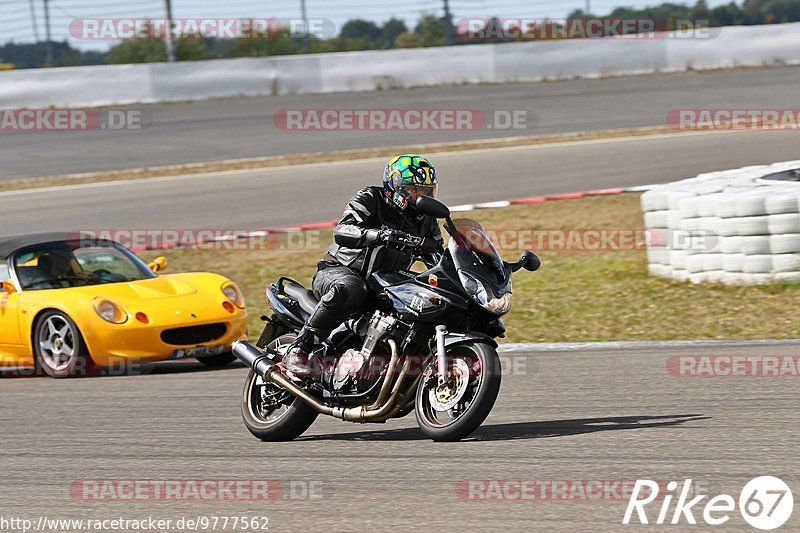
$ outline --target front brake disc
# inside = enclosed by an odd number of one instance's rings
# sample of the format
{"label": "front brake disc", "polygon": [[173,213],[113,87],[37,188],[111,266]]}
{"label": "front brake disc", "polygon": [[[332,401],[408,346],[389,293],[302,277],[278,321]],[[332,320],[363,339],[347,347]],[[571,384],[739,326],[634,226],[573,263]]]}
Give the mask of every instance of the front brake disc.
{"label": "front brake disc", "polygon": [[469,367],[463,359],[455,359],[455,367],[451,369],[451,377],[447,382],[440,384],[438,383],[429,390],[429,401],[434,410],[442,412],[447,411],[457,405],[463,397],[467,390],[470,376]]}

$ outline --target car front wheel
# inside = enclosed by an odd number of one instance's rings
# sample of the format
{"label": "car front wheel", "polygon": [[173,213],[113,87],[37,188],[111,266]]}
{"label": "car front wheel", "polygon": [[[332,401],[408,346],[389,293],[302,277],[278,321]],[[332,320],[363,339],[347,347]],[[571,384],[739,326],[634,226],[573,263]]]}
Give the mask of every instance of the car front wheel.
{"label": "car front wheel", "polygon": [[33,340],[34,357],[37,370],[50,377],[59,378],[89,376],[94,369],[94,364],[89,354],[80,331],[72,319],[63,312],[53,310],[45,312],[37,321],[34,329]]}

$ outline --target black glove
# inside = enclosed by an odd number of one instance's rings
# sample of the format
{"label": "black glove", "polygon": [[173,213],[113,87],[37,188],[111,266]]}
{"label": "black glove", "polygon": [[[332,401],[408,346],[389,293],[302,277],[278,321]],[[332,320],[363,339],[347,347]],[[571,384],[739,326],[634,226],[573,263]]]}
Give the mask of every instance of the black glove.
{"label": "black glove", "polygon": [[415,248],[419,246],[423,240],[422,238],[414,236],[402,231],[389,229],[380,230],[380,241],[388,245],[403,248]]}

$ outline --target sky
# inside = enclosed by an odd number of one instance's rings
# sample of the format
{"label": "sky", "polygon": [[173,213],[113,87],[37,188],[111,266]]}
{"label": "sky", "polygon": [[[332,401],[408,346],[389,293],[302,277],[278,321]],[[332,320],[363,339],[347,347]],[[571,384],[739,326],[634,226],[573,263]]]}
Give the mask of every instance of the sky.
{"label": "sky", "polygon": [[[52,38],[58,41],[68,39],[73,46],[86,50],[104,51],[119,41],[74,39],[70,34],[69,26],[74,19],[93,18],[164,18],[165,0],[49,0]],[[444,0],[407,0],[403,2],[377,2],[370,0],[306,0],[307,16],[311,19],[324,19],[327,27],[339,29],[348,19],[361,18],[381,23],[392,17],[401,18],[412,29],[422,14],[429,13],[442,16]],[[301,19],[301,0],[172,0],[173,18],[257,18]],[[495,16],[503,18],[563,18],[575,9],[585,9],[587,0],[449,0],[454,22],[467,17],[484,18]],[[31,6],[33,5],[40,40],[44,39],[44,0],[0,0],[0,45],[12,41],[17,43],[36,42]],[[662,3],[662,1],[589,0],[593,14],[602,16],[619,6],[639,8]],[[731,0],[707,0],[710,7],[726,4]]]}

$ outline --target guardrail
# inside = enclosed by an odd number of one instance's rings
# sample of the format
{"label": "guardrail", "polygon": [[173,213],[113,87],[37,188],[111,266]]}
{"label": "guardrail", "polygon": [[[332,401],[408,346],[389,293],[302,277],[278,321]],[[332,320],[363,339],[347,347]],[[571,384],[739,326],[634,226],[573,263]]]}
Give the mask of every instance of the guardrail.
{"label": "guardrail", "polygon": [[186,101],[220,97],[276,95],[361,91],[453,84],[495,83],[583,78],[778,64],[800,63],[800,23],[760,26],[738,26],[714,28],[710,38],[678,38],[673,32],[648,39],[626,37],[457,46],[449,47],[227,59],[172,63],[159,63],[18,70],[0,73],[0,108],[76,107],[169,101]]}
{"label": "guardrail", "polygon": [[800,166],[800,160],[703,174],[694,178],[652,188],[641,195],[641,203],[650,240],[648,248],[648,267],[651,275],[696,283],[717,282],[728,284],[763,284],[781,280],[800,281],[800,180]]}

